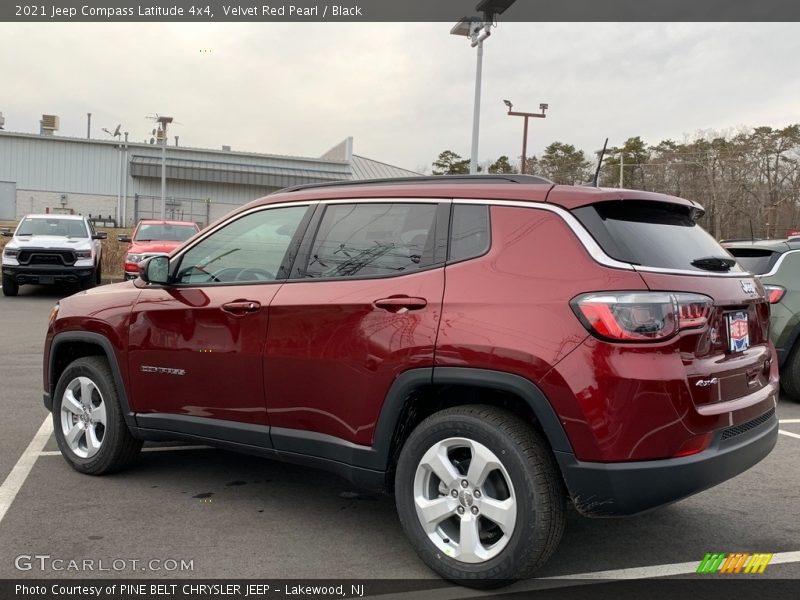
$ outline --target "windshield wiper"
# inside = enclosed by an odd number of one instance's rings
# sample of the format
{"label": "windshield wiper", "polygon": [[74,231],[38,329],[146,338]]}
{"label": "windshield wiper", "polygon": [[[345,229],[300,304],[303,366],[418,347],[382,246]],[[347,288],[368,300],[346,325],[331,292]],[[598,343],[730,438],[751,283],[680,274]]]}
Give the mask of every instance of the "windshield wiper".
{"label": "windshield wiper", "polygon": [[726,272],[736,265],[736,261],[732,258],[726,257],[708,256],[710,257],[704,257],[693,260],[690,264],[700,269],[716,272]]}

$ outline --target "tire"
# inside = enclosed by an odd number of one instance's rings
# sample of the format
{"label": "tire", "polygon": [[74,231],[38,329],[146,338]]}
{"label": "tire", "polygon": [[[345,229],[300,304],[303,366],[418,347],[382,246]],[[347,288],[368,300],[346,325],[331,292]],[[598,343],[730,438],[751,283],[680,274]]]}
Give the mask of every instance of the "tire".
{"label": "tire", "polygon": [[[441,411],[428,418],[415,428],[401,451],[395,478],[395,497],[401,524],[412,545],[424,562],[443,578],[476,588],[498,587],[529,576],[549,559],[560,541],[565,523],[565,492],[558,468],[547,443],[533,427],[512,413],[491,406],[469,405]],[[481,457],[489,467],[473,474],[469,469],[474,457]],[[424,525],[420,506],[425,503],[433,514],[434,507],[441,509]],[[461,543],[462,531],[477,536],[477,543]],[[489,520],[490,511],[497,521]]]}
{"label": "tire", "polygon": [[800,342],[794,346],[781,370],[780,377],[780,382],[781,388],[785,395],[796,402],[800,402]]}
{"label": "tire", "polygon": [[96,270],[91,276],[81,280],[80,283],[80,290],[87,290],[93,288],[96,284],[97,272]]}
{"label": "tire", "polygon": [[13,297],[18,295],[19,285],[8,276],[2,275],[2,285],[3,295],[9,297]]}
{"label": "tire", "polygon": [[[136,462],[143,443],[133,437],[125,423],[117,391],[111,371],[105,358],[91,356],[78,359],[69,364],[60,377],[56,386],[52,412],[55,435],[60,450],[68,464],[81,473],[101,475],[121,470]],[[74,441],[71,435],[75,431]]]}
{"label": "tire", "polygon": [[95,271],[95,284],[98,286],[102,285],[102,270],[101,265],[99,262],[98,264]]}

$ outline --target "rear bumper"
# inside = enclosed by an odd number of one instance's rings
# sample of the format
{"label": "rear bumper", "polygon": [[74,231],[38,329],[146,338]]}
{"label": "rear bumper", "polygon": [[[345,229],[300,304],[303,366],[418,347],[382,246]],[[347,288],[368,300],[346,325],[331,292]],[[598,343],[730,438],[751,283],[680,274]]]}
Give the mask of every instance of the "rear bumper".
{"label": "rear bumper", "polygon": [[775,411],[773,407],[767,413],[747,423],[718,432],[709,447],[696,455],[672,459],[618,463],[596,463],[578,461],[572,453],[555,452],[576,509],[585,516],[597,517],[633,515],[673,502],[709,488],[740,474],[766,457],[774,447],[778,434],[778,422]]}
{"label": "rear bumper", "polygon": [[76,283],[94,277],[95,268],[91,266],[83,266],[79,267],[73,266],[29,265],[12,266],[3,265],[3,274],[9,277],[17,284],[34,284],[51,283],[55,284]]}

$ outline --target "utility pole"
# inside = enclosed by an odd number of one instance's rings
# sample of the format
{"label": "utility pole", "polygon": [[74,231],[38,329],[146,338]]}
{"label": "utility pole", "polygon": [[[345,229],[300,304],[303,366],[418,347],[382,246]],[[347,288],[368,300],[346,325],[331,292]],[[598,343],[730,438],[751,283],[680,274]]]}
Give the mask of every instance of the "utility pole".
{"label": "utility pole", "polygon": [[519,116],[524,117],[523,142],[522,145],[521,170],[521,174],[525,174],[527,154],[528,122],[529,118],[546,118],[545,111],[549,108],[549,104],[545,103],[541,103],[539,106],[541,113],[534,113],[513,111],[513,106],[512,102],[508,100],[504,100],[504,102],[508,108],[508,116]]}
{"label": "utility pole", "polygon": [[619,188],[623,188],[624,184],[624,153],[620,152],[620,160],[619,183]]}

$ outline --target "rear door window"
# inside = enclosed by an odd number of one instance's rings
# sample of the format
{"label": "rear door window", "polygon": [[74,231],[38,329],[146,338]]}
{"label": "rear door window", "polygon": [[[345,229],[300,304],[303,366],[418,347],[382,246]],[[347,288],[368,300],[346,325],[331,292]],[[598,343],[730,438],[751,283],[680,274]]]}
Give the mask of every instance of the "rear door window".
{"label": "rear door window", "polygon": [[692,263],[704,258],[716,258],[732,261],[732,257],[714,238],[694,221],[693,207],[663,202],[626,200],[605,202],[578,208],[573,212],[599,244],[607,255],[619,261],[649,267],[696,271],[707,273],[712,269],[731,272],[743,270],[737,265],[718,269],[703,268]]}

